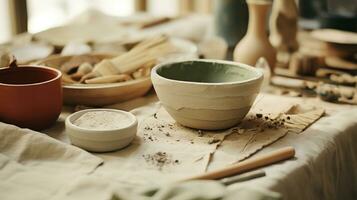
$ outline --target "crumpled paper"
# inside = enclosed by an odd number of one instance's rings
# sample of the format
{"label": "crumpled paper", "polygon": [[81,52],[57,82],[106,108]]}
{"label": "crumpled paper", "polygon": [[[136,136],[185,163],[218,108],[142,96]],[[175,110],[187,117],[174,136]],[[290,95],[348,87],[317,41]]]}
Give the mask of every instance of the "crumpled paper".
{"label": "crumpled paper", "polygon": [[[221,168],[233,163],[241,161],[248,158],[260,150],[285,136],[291,129],[285,126],[271,127],[267,127],[266,120],[262,117],[258,118],[257,114],[264,116],[268,116],[275,121],[281,121],[281,118],[286,118],[288,113],[291,118],[299,117],[307,115],[301,109],[291,112],[297,106],[290,102],[283,102],[276,106],[276,101],[261,96],[253,106],[247,117],[237,126],[226,130],[216,131],[207,131],[188,128],[180,125],[173,119],[159,103],[143,108],[135,109],[133,112],[140,116],[137,137],[131,145],[125,149],[120,151],[102,154],[96,154],[105,160],[105,164],[96,171],[96,174],[107,176],[123,184],[136,186],[151,185],[162,185],[173,182],[214,169]],[[311,123],[321,117],[314,115]],[[153,113],[149,117],[147,113]],[[307,116],[311,117],[309,113]]]}
{"label": "crumpled paper", "polygon": [[324,115],[324,109],[315,107],[308,105],[303,106],[286,101],[280,102],[278,106],[275,100],[268,97],[260,96],[245,119],[238,125],[230,135],[225,138],[215,153],[209,165],[208,170],[212,170],[224,167],[228,164],[232,164],[246,159],[253,155],[265,147],[275,142],[286,135],[288,133],[300,133],[317,120]]}
{"label": "crumpled paper", "polygon": [[179,180],[191,175],[199,174],[205,171],[211,155],[216,149],[219,144],[229,132],[229,131],[205,133],[201,131],[184,127],[176,123],[165,110],[161,107],[157,113],[152,116],[141,121],[138,128],[137,136],[131,145],[124,150],[115,152],[97,155],[105,160],[105,164],[95,172],[106,176],[110,176],[114,179],[125,184],[140,185],[159,185]]}

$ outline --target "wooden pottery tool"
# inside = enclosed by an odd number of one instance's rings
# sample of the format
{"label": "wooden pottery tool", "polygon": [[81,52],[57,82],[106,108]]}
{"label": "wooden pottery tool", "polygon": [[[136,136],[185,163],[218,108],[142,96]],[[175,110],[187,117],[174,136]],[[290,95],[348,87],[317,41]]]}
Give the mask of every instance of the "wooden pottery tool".
{"label": "wooden pottery tool", "polygon": [[261,167],[265,166],[285,160],[289,159],[294,157],[295,153],[295,149],[292,147],[285,147],[261,156],[254,157],[222,169],[220,169],[195,176],[185,179],[184,180],[184,181],[195,180],[214,180],[230,176],[235,175],[255,169]]}
{"label": "wooden pottery tool", "polygon": [[353,32],[339,30],[333,29],[318,29],[311,32],[312,37],[313,37],[319,40],[327,42],[341,44],[356,45],[357,43],[357,34]]}
{"label": "wooden pottery tool", "polygon": [[228,185],[236,183],[250,180],[256,178],[262,177],[266,175],[265,172],[266,171],[260,170],[255,170],[257,171],[253,171],[245,173],[230,177],[225,178],[219,181],[222,183],[226,185]]}
{"label": "wooden pottery tool", "polygon": [[326,65],[332,68],[340,69],[345,70],[357,70],[357,63],[350,60],[338,57],[326,57],[325,60]]}

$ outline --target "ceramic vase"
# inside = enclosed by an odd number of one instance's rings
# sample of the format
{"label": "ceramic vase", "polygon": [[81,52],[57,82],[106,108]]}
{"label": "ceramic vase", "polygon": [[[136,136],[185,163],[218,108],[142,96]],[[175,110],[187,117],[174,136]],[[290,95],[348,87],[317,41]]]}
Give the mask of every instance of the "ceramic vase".
{"label": "ceramic vase", "polygon": [[249,15],[248,29],[246,34],[243,38],[237,45],[234,51],[234,61],[244,63],[249,65],[254,66],[259,58],[263,57],[267,60],[272,71],[275,66],[276,62],[276,51],[269,41],[268,35],[266,29],[266,24],[268,12],[271,7],[271,1],[255,0],[251,0],[247,1],[248,5]]}
{"label": "ceramic vase", "polygon": [[214,29],[216,34],[221,37],[225,39],[229,46],[233,49],[236,44],[242,39],[245,34],[247,30],[248,24],[248,10],[247,3],[243,0],[214,0]]}
{"label": "ceramic vase", "polygon": [[269,37],[271,44],[279,51],[292,53],[298,49],[298,44],[296,39],[298,26],[297,24],[298,18],[298,9],[295,0],[275,0],[273,6],[270,19],[270,35]]}

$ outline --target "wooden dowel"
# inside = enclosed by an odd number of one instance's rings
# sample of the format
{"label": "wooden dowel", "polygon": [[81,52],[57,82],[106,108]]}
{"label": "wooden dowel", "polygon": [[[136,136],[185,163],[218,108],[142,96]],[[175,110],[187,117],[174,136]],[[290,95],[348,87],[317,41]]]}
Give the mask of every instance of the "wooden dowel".
{"label": "wooden dowel", "polygon": [[119,72],[122,73],[122,70],[120,70],[120,66],[128,64],[139,60],[147,56],[145,55],[147,54],[141,53],[136,54],[138,55],[132,55],[132,56],[125,59],[115,59],[111,60],[112,64],[117,67]]}
{"label": "wooden dowel", "polygon": [[254,170],[256,171],[252,171],[248,172],[233,176],[221,179],[220,182],[226,185],[228,185],[239,182],[247,181],[252,179],[261,177],[265,176],[265,172],[262,170]]}
{"label": "wooden dowel", "polygon": [[146,40],[142,42],[137,45],[132,49],[128,52],[117,57],[112,59],[115,62],[119,62],[122,60],[126,60],[130,59],[134,56],[137,56],[138,54],[142,54],[146,52],[146,50],[150,49],[151,48],[156,48],[156,46],[160,44],[168,41],[166,37],[160,36],[156,36],[156,37]]}
{"label": "wooden dowel", "polygon": [[144,64],[151,61],[155,60],[159,57],[172,51],[173,51],[174,48],[167,43],[164,43],[152,48],[134,55],[133,55],[129,58],[124,59],[118,58],[114,59],[111,61],[113,66],[115,66],[119,73],[130,73],[135,71],[140,68]]}
{"label": "wooden dowel", "polygon": [[201,175],[196,176],[185,179],[182,181],[195,180],[211,180],[218,179],[238,174],[252,170],[261,167],[265,166],[294,157],[295,153],[295,149],[292,147],[285,147],[272,152],[268,153],[267,154],[255,157],[249,159],[238,163],[223,169],[216,170],[211,172],[205,173]]}
{"label": "wooden dowel", "polygon": [[83,76],[80,81],[82,82],[90,78],[119,74],[129,74],[134,72],[142,67],[147,63],[152,63],[162,56],[170,53],[175,51],[177,49],[172,45],[170,44],[168,38],[165,36],[160,35],[146,40],[140,43],[128,52],[111,59],[106,59],[95,65],[93,70],[96,74],[91,73],[91,74]]}
{"label": "wooden dowel", "polygon": [[131,63],[127,63],[129,64],[117,66],[121,73],[131,73],[142,67],[144,65],[149,62],[151,62],[156,59],[153,57],[147,56],[149,57],[141,58],[140,60],[134,61]]}
{"label": "wooden dowel", "polygon": [[159,36],[157,36],[147,40],[145,40],[137,45],[133,47],[132,52],[141,51],[157,45],[168,41],[168,38],[161,35]]}
{"label": "wooden dowel", "polygon": [[119,74],[121,75],[112,75],[99,77],[91,79],[85,80],[85,83],[90,84],[96,84],[109,83],[113,83],[118,82],[127,81],[131,79],[129,75],[123,74]]}

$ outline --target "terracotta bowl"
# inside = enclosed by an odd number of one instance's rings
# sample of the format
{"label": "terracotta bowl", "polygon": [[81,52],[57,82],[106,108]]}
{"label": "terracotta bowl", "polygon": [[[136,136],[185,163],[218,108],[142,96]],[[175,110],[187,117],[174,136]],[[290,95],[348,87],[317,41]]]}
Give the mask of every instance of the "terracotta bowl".
{"label": "terracotta bowl", "polygon": [[0,92],[1,96],[0,101],[0,121],[3,122],[13,124],[24,128],[28,128],[36,130],[40,130],[48,127],[56,121],[61,111],[62,103],[61,72],[58,70],[47,67],[39,66],[18,66],[0,69]]}
{"label": "terracotta bowl", "polygon": [[263,80],[263,73],[257,69],[244,64],[234,62],[214,60],[191,60],[193,61],[174,62],[157,65],[153,68],[151,76],[154,87],[161,102],[170,115],[179,123],[185,126],[193,128],[209,130],[216,130],[229,128],[237,124],[243,119],[250,109],[260,89],[261,84]]}

